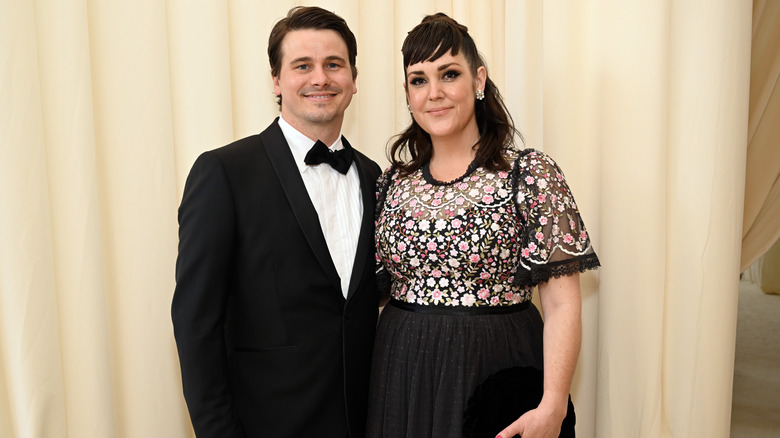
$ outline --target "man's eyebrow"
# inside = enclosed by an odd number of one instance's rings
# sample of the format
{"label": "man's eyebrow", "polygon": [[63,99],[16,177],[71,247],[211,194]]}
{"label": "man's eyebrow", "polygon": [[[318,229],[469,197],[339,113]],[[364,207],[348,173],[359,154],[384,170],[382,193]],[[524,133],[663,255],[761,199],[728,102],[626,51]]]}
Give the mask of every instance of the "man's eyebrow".
{"label": "man's eyebrow", "polygon": [[[308,56],[296,58],[290,61],[290,65],[301,63],[307,63],[312,62],[312,58]],[[325,57],[325,61],[338,61],[345,64],[347,63],[345,59],[341,57],[336,55]]]}

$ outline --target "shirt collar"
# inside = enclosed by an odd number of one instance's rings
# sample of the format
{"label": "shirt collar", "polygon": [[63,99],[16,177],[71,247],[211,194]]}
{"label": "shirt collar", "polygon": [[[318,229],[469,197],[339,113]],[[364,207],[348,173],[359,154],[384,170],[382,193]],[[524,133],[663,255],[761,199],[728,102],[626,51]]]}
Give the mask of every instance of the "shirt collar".
{"label": "shirt collar", "polygon": [[[293,155],[296,165],[301,173],[307,170],[310,166],[306,165],[304,160],[308,152],[316,141],[312,140],[293,127],[280,116],[278,123]],[[343,149],[342,138],[340,134],[337,139],[333,144],[329,145],[329,148],[334,151]]]}

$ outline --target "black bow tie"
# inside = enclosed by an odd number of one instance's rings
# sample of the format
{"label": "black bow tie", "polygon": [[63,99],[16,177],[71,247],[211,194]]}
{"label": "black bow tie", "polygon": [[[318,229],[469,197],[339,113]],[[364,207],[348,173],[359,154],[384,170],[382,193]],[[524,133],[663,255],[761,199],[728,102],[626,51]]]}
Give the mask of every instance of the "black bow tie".
{"label": "black bow tie", "polygon": [[347,174],[353,160],[353,151],[349,148],[345,146],[343,149],[331,152],[325,144],[318,140],[307,154],[304,161],[308,165],[317,165],[322,163],[326,163],[342,174]]}

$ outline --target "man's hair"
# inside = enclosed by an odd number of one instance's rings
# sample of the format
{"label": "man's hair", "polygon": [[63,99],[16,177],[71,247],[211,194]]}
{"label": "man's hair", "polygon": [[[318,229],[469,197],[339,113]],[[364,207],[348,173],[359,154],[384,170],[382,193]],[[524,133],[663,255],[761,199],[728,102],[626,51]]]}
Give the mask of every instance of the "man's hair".
{"label": "man's hair", "polygon": [[272,76],[278,77],[281,69],[282,57],[282,43],[286,35],[291,31],[308,29],[321,30],[332,30],[337,32],[343,39],[347,47],[349,62],[354,80],[357,76],[356,58],[357,54],[357,45],[355,37],[344,19],[330,11],[317,7],[307,7],[299,6],[290,9],[287,16],[276,23],[271,32],[268,45],[268,55]]}

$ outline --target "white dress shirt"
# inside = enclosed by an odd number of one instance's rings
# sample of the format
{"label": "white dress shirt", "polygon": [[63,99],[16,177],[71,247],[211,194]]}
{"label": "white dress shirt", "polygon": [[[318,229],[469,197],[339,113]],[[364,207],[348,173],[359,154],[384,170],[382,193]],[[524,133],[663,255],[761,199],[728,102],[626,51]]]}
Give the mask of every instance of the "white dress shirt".
{"label": "white dress shirt", "polygon": [[[290,148],[310,198],[318,215],[319,220],[330,254],[340,278],[343,296],[347,295],[355,258],[363,211],[360,183],[356,164],[353,162],[346,175],[341,174],[326,163],[310,166],[304,163],[305,156],[316,141],[308,138],[290,125],[280,115],[279,125]],[[339,150],[344,148],[340,135],[334,144],[328,145],[331,150]]]}

